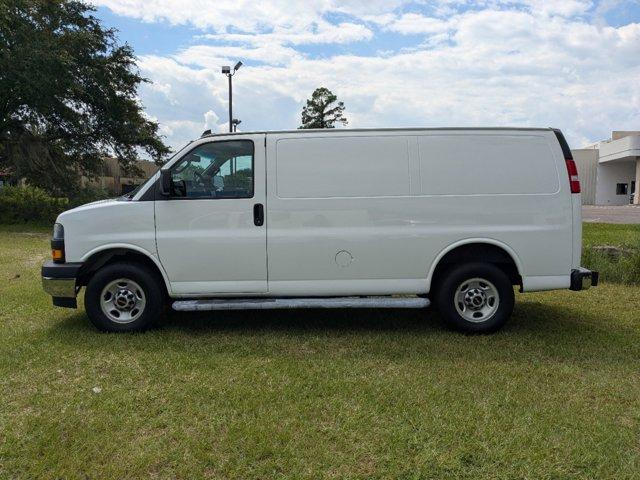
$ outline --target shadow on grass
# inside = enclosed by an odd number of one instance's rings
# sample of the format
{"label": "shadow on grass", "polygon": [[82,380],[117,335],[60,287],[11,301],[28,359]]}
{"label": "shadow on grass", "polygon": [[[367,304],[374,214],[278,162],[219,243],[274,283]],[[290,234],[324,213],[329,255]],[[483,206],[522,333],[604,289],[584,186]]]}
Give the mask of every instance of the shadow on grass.
{"label": "shadow on grass", "polygon": [[104,334],[97,332],[81,312],[73,314],[49,330],[41,340],[48,345],[59,343],[61,350],[74,352],[85,358],[108,356],[139,356],[157,361],[209,365],[219,357],[223,362],[262,359],[293,361],[336,361],[361,362],[367,359],[377,362],[407,361],[435,365],[451,365],[453,369],[465,365],[475,365],[479,368],[487,367],[494,363],[500,365],[525,365],[529,368],[552,364],[562,369],[570,365],[587,370],[620,369],[636,363],[640,353],[640,335],[633,329],[607,321],[607,325],[599,324],[594,316],[540,303],[520,304],[511,321],[498,334],[483,336],[469,336],[448,330],[434,313],[402,310],[328,310],[248,312],[228,312],[215,315],[191,314],[175,314],[166,319],[159,328],[143,334]]}
{"label": "shadow on grass", "polygon": [[261,331],[282,332],[290,334],[304,334],[309,331],[323,331],[337,334],[363,331],[402,332],[423,333],[446,329],[438,315],[432,310],[378,309],[301,309],[299,310],[275,310],[194,312],[188,313],[171,312],[161,325],[164,328],[186,332],[213,331],[235,332],[240,333]]}
{"label": "shadow on grass", "polygon": [[[157,334],[164,332],[191,334],[222,333],[252,334],[269,332],[288,334],[303,334],[310,331],[322,331],[340,333],[367,331],[424,333],[449,330],[434,310],[415,310],[393,309],[376,310],[370,309],[299,309],[297,310],[261,310],[196,312],[180,312],[170,311],[150,333]],[[100,334],[92,325],[83,310],[78,310],[65,318],[51,329],[51,333],[60,332],[73,332],[85,334],[93,332]]]}
{"label": "shadow on grass", "polygon": [[615,321],[615,314],[602,318],[582,307],[539,302],[534,300],[518,301],[513,317],[499,333],[487,336],[468,336],[449,330],[434,310],[311,310],[283,310],[183,313],[171,312],[156,329],[145,334],[104,335],[96,331],[81,311],[69,316],[49,331],[50,335],[65,344],[84,343],[84,347],[96,350],[125,349],[178,353],[205,355],[223,351],[241,355],[281,356],[293,351],[296,345],[312,342],[314,355],[332,356],[338,349],[341,355],[369,355],[392,358],[421,355],[446,358],[451,355],[484,361],[509,361],[525,358],[529,361],[536,361],[542,357],[565,361],[612,363],[640,354],[640,336],[637,330]]}
{"label": "shadow on grass", "polygon": [[[160,328],[189,333],[207,332],[248,333],[260,331],[295,333],[303,334],[309,331],[325,331],[337,334],[363,331],[407,333],[421,335],[440,333],[466,337],[472,337],[451,330],[433,307],[426,309],[321,309],[199,312],[187,313],[170,311],[168,316],[160,324]],[[588,310],[566,305],[554,305],[530,299],[524,300],[520,299],[517,303],[512,317],[498,334],[507,336],[525,334],[547,337],[550,332],[575,335],[594,334],[604,331],[611,333],[611,322]],[[633,330],[617,324],[616,328],[628,335],[637,335]]]}

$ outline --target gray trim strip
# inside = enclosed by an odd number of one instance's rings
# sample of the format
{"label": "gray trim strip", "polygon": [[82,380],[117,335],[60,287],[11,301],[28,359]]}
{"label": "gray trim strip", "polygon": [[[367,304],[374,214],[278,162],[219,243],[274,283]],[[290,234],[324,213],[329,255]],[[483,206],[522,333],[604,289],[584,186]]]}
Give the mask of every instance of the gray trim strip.
{"label": "gray trim strip", "polygon": [[426,298],[416,297],[397,298],[391,297],[337,297],[333,298],[287,298],[227,299],[181,300],[173,302],[172,308],[177,311],[202,311],[225,310],[257,310],[311,308],[424,308],[430,305],[430,301]]}
{"label": "gray trim strip", "polygon": [[335,133],[337,134],[355,132],[407,132],[434,131],[549,131],[554,129],[543,127],[533,127],[529,128],[521,127],[435,127],[431,128],[417,127],[410,127],[406,128],[370,128],[348,129],[307,129],[263,131],[217,133],[205,135],[199,138],[210,138],[232,136],[236,136],[266,134],[288,134],[295,133],[303,135],[309,133]]}

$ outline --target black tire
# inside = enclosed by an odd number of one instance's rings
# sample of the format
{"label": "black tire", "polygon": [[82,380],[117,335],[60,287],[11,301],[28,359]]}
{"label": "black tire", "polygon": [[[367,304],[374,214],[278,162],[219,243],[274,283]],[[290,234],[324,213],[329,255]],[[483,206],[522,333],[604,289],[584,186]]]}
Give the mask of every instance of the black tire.
{"label": "black tire", "polygon": [[[124,332],[143,331],[153,327],[162,316],[164,305],[164,291],[156,274],[146,266],[134,263],[115,263],[106,266],[97,271],[89,281],[85,291],[84,302],[86,312],[93,325],[102,331],[113,332]],[[131,320],[122,319],[118,322],[109,317],[115,317],[114,312],[107,316],[101,306],[101,297],[104,289],[113,282],[120,279],[130,280],[130,284],[120,284],[126,286],[117,292],[123,296],[136,292],[132,301],[134,305],[133,309],[116,313],[123,313],[130,316]],[[144,298],[144,306],[136,311],[135,302],[142,306],[140,298]],[[137,290],[136,285],[140,287],[141,292]],[[112,312],[118,309],[112,308]]]}
{"label": "black tire", "polygon": [[[515,300],[513,288],[507,275],[495,265],[487,263],[470,263],[453,266],[441,277],[441,283],[436,286],[434,298],[438,310],[448,324],[455,329],[467,333],[493,333],[502,327],[512,314]],[[484,302],[481,307],[472,304],[479,295],[478,302]],[[460,286],[460,296],[465,300],[461,302],[456,298]],[[467,317],[477,316],[478,318],[468,319],[459,312],[462,310]],[[485,287],[487,292],[497,291],[497,295],[484,292]],[[472,288],[475,284],[479,288]],[[489,303],[493,297],[493,304]],[[489,310],[486,314],[484,309]]]}

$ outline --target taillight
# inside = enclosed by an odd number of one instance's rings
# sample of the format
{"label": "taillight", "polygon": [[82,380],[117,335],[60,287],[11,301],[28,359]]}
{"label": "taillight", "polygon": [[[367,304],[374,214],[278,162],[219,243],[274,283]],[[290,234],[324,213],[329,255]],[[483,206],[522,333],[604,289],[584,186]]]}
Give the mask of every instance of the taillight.
{"label": "taillight", "polygon": [[580,185],[576,163],[573,159],[565,159],[566,164],[569,178],[570,185],[570,189],[572,194],[580,193],[581,191]]}
{"label": "taillight", "polygon": [[566,164],[569,180],[571,193],[576,194],[581,192],[580,183],[579,181],[577,167],[568,144],[562,133],[559,129],[552,129],[561,147]]}

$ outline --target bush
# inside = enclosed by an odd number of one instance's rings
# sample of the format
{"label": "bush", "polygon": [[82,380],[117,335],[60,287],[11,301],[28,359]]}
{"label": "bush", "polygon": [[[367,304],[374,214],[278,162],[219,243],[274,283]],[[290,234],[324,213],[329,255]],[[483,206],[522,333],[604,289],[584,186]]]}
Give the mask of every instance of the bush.
{"label": "bush", "polygon": [[606,252],[589,247],[584,248],[583,252],[582,265],[590,269],[600,272],[600,280],[611,283],[619,283],[633,285],[640,285],[640,244],[633,246],[624,246],[622,255],[614,256]]}
{"label": "bush", "polygon": [[50,224],[54,222],[58,214],[69,208],[69,201],[65,198],[56,198],[51,196],[41,189],[36,187],[19,187],[5,186],[0,191],[0,223],[10,224],[31,222],[35,223]]}
{"label": "bush", "polygon": [[103,189],[98,187],[88,186],[79,191],[73,194],[69,199],[69,204],[67,208],[74,208],[78,206],[86,204],[94,201],[112,198],[113,196]]}
{"label": "bush", "polygon": [[30,186],[22,187],[7,186],[0,189],[0,224],[35,223],[48,225],[52,224],[61,212],[91,202],[108,198],[112,196],[104,189],[89,186],[77,192],[70,198],[59,198],[53,197],[40,188]]}

